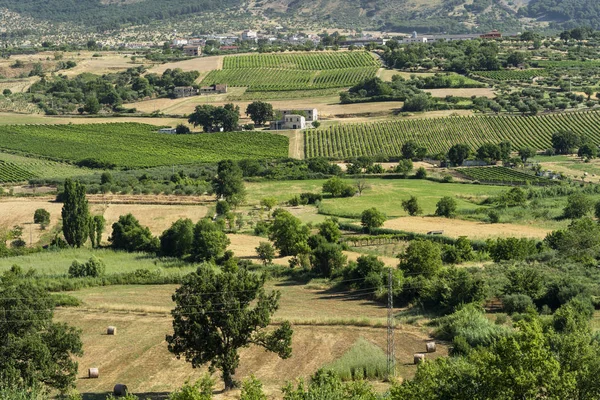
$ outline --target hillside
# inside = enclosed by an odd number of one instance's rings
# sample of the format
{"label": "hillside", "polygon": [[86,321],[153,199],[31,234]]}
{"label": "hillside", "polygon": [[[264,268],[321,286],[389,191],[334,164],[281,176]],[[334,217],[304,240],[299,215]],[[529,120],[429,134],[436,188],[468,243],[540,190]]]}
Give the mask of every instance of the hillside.
{"label": "hillside", "polygon": [[[345,1],[329,0],[224,0],[196,0],[192,2],[181,0],[128,0],[124,1],[104,0],[23,0],[0,0],[0,7],[40,21],[67,22],[103,30],[128,24],[141,25],[156,21],[181,21],[205,16],[210,14],[217,27],[229,22],[230,28],[240,28],[240,21],[256,25],[269,21],[288,26],[306,26],[307,22],[313,26],[347,28],[380,29],[387,31],[452,32],[486,31],[492,28],[515,32],[523,29],[550,25],[555,28],[579,25],[600,26],[600,15],[596,0],[520,0],[516,1],[496,0],[436,0],[427,2],[423,0],[349,0]],[[219,14],[224,18],[214,18]]]}

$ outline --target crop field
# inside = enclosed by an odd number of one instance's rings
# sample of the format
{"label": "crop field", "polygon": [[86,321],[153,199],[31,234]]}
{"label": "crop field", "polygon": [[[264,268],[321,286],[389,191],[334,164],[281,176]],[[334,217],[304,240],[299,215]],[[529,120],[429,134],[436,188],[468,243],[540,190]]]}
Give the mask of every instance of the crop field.
{"label": "crop field", "polygon": [[410,139],[425,147],[432,153],[447,152],[452,145],[459,143],[467,144],[474,150],[484,143],[498,143],[505,140],[510,141],[515,148],[530,147],[537,149],[546,149],[551,147],[551,135],[561,129],[571,130],[579,135],[587,136],[600,145],[600,112],[581,112],[524,117],[516,116],[463,116],[457,117],[403,120],[391,120],[371,123],[334,125],[324,129],[310,130],[305,133],[305,152],[307,158],[319,156],[340,159],[364,155],[380,155],[397,156],[401,154],[401,145]]}
{"label": "crop field", "polygon": [[35,177],[35,175],[29,171],[20,167],[20,166],[0,160],[0,183],[22,182]]}
{"label": "crop field", "polygon": [[534,184],[551,184],[553,181],[524,172],[509,168],[500,166],[495,166],[493,167],[473,167],[457,169],[457,171],[468,178],[484,182],[515,184],[525,184],[529,183]]}
{"label": "crop field", "polygon": [[70,164],[41,159],[37,158],[27,157],[12,154],[0,152],[0,171],[4,170],[4,165],[12,165],[25,171],[31,176],[25,179],[15,181],[11,181],[4,178],[0,172],[0,183],[19,182],[35,177],[40,178],[62,178],[87,175],[93,173],[91,169],[80,168]]}
{"label": "crop field", "polygon": [[5,149],[16,150],[24,153],[43,156],[62,161],[77,162],[84,160],[92,160],[117,166],[130,168],[177,164],[186,164],[205,161],[214,162],[225,158],[237,160],[242,159],[257,159],[286,157],[288,153],[288,137],[262,132],[244,132],[180,135],[160,134],[156,126],[132,123],[113,123],[111,124],[65,125],[13,125],[0,127],[0,143]]}
{"label": "crop field", "polygon": [[472,74],[484,78],[500,81],[528,81],[536,77],[540,76],[544,76],[548,75],[548,71],[544,69],[528,69],[524,70],[510,70],[488,71],[473,71]]}
{"label": "crop field", "polygon": [[309,90],[318,90],[351,86],[365,79],[375,77],[380,66],[379,62],[367,52],[329,52],[325,53],[262,54],[225,57],[222,70],[213,70],[202,81],[202,85],[225,84],[235,87],[248,87],[249,92]]}

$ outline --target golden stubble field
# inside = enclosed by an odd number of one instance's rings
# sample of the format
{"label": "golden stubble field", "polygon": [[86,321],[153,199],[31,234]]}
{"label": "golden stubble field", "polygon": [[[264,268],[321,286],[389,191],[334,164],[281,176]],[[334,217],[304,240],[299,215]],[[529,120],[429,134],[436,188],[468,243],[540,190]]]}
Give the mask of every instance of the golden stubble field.
{"label": "golden stubble field", "polygon": [[[83,393],[104,393],[110,391],[116,383],[125,383],[132,391],[156,398],[181,386],[186,380],[199,378],[207,369],[195,370],[183,360],[178,360],[167,351],[165,336],[172,330],[169,312],[173,305],[170,297],[176,286],[119,286],[85,289],[71,294],[84,301],[80,309],[62,309],[57,311],[55,318],[81,328],[85,354],[79,361],[77,388]],[[289,320],[294,324],[293,355],[289,360],[282,360],[260,348],[252,347],[241,351],[241,362],[235,378],[241,381],[253,374],[262,381],[271,398],[281,398],[280,388],[288,381],[309,377],[318,369],[338,358],[361,337],[385,349],[386,343],[386,329],[380,325],[386,321],[386,308],[370,301],[347,296],[345,292],[315,289],[285,281],[268,282],[268,290],[274,289],[282,291],[280,306],[273,321]],[[427,333],[416,327],[399,325],[396,334],[396,353],[400,375],[405,378],[414,375],[415,368],[412,364],[412,354],[424,351],[425,343],[430,338]],[[222,384],[218,381],[216,399],[239,399],[239,390],[221,394]],[[87,369],[92,367],[100,369],[100,379],[87,379]],[[447,356],[447,346],[441,345],[432,357]],[[109,336],[105,334],[108,325],[117,326],[117,336]]]}

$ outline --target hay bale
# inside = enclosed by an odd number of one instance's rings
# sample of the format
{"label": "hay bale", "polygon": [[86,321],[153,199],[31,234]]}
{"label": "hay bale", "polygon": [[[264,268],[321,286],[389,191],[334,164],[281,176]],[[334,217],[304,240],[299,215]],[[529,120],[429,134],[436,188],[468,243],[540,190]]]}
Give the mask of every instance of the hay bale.
{"label": "hay bale", "polygon": [[436,343],[434,342],[427,342],[426,345],[426,349],[427,353],[432,353],[436,352]]}
{"label": "hay bale", "polygon": [[126,396],[128,393],[128,389],[126,385],[122,384],[116,384],[114,387],[114,388],[113,392],[115,396]]}
{"label": "hay bale", "polygon": [[89,368],[88,371],[88,378],[90,379],[94,379],[99,378],[99,369],[97,368]]}
{"label": "hay bale", "polygon": [[425,354],[417,353],[419,354],[414,354],[414,363],[415,365],[420,364],[425,362]]}
{"label": "hay bale", "polygon": [[117,331],[117,328],[113,326],[109,326],[107,329],[107,335],[116,335]]}

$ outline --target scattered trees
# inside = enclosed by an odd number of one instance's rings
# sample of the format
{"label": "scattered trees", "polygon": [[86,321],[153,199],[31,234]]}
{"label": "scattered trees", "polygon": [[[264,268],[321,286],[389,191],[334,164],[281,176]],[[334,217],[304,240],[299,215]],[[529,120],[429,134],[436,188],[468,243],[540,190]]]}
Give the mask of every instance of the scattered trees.
{"label": "scattered trees", "polygon": [[230,132],[238,129],[239,113],[239,107],[232,104],[227,104],[222,107],[204,104],[196,106],[195,110],[189,117],[187,121],[195,127],[199,126],[200,124],[205,132],[216,132],[221,131]]}
{"label": "scattered trees", "polygon": [[582,193],[576,192],[568,197],[567,204],[563,210],[563,214],[564,218],[574,219],[581,218],[588,214],[592,211],[593,207],[593,203],[591,199],[590,199]]}
{"label": "scattered trees", "polygon": [[123,250],[130,252],[149,252],[153,253],[158,251],[160,244],[159,240],[153,236],[148,227],[143,227],[135,217],[131,213],[120,217],[119,220],[112,225],[112,233],[109,238],[112,248]]}
{"label": "scattered trees", "polygon": [[264,289],[265,276],[249,272],[244,269],[225,272],[216,272],[213,268],[206,266],[185,277],[183,282],[173,296],[176,306],[172,312],[174,333],[166,337],[169,351],[175,354],[178,358],[183,356],[195,368],[209,363],[211,367],[221,370],[226,389],[232,389],[235,384],[233,377],[239,364],[239,349],[253,344],[263,347],[285,359],[291,356],[292,329],[289,322],[284,322],[274,331],[265,331],[279,305],[280,292],[266,293]]}
{"label": "scattered trees", "polygon": [[185,256],[191,254],[194,237],[194,223],[189,219],[179,219],[172,224],[171,227],[164,231],[160,237],[160,247],[159,254],[162,256],[183,258]]}
{"label": "scattered trees", "polygon": [[323,185],[323,192],[331,194],[332,197],[349,197],[353,196],[356,192],[354,188],[349,184],[340,178],[336,176],[326,181]]}
{"label": "scattered trees", "polygon": [[93,256],[85,263],[81,263],[75,259],[71,265],[68,271],[69,277],[73,278],[94,277],[99,277],[104,275],[105,269],[105,265],[101,260],[94,256]]}
{"label": "scattered trees", "polygon": [[471,151],[468,145],[462,144],[457,144],[452,146],[449,150],[447,155],[449,160],[454,166],[458,166],[462,165],[463,161],[471,155]]}
{"label": "scattered trees", "polygon": [[278,208],[273,214],[274,218],[273,223],[269,230],[269,239],[273,241],[274,245],[279,251],[281,257],[290,256],[295,256],[301,253],[309,253],[308,240],[310,233],[310,229],[306,226],[302,224],[300,220],[287,211]]}

